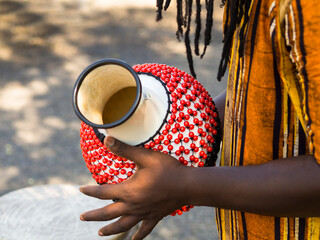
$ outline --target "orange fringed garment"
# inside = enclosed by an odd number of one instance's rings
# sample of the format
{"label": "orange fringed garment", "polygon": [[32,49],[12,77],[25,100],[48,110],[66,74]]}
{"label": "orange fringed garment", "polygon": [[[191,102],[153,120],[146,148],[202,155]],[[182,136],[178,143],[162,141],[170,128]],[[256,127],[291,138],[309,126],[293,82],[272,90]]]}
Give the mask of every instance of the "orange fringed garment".
{"label": "orange fringed garment", "polygon": [[[221,165],[228,166],[236,166],[258,164],[264,163],[275,159],[308,154],[313,154],[320,164],[320,34],[320,5],[318,0],[252,0],[250,11],[250,17],[245,38],[245,50],[243,58],[238,55],[239,40],[238,36],[241,25],[236,31],[233,43],[229,68],[223,143]],[[222,239],[291,239],[320,240],[320,218],[282,218],[262,216],[243,212],[217,209],[216,213],[217,225]]]}

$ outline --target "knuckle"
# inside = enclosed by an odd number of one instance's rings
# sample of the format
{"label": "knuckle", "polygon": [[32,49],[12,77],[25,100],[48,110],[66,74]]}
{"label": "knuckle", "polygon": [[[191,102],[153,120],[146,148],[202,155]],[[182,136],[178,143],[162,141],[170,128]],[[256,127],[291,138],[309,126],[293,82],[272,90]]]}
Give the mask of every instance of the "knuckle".
{"label": "knuckle", "polygon": [[111,220],[111,215],[107,212],[104,210],[101,215],[101,220],[103,221],[107,221]]}
{"label": "knuckle", "polygon": [[117,231],[120,232],[125,232],[129,230],[130,229],[127,225],[122,222],[118,222],[120,223],[117,225]]}
{"label": "knuckle", "polygon": [[113,149],[112,149],[116,154],[120,156],[124,156],[126,152],[126,149],[125,144],[121,143],[122,142],[117,141],[116,145],[115,143]]}
{"label": "knuckle", "polygon": [[95,190],[95,196],[99,199],[104,199],[103,192],[103,186],[97,186]]}

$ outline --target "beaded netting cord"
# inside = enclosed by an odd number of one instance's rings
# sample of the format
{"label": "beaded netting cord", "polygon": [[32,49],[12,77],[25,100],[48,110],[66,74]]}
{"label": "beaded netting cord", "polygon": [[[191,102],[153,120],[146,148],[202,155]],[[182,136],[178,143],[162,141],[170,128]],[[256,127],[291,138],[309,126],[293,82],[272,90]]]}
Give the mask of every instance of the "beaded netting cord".
{"label": "beaded netting cord", "polygon": [[[217,110],[211,97],[206,89],[192,76],[176,68],[161,64],[143,64],[132,67],[138,74],[147,74],[152,76],[162,83],[167,91],[169,102],[169,107],[167,116],[159,130],[150,139],[143,143],[136,145],[171,155],[184,165],[194,167],[214,166],[220,147],[221,137],[220,122]],[[108,151],[103,143],[104,135],[82,122],[80,132],[80,143],[84,160],[87,167],[98,184],[113,184],[121,182],[133,175],[135,171],[135,163],[127,159],[118,156]],[[171,215],[180,214],[194,207],[190,205],[175,211]]]}

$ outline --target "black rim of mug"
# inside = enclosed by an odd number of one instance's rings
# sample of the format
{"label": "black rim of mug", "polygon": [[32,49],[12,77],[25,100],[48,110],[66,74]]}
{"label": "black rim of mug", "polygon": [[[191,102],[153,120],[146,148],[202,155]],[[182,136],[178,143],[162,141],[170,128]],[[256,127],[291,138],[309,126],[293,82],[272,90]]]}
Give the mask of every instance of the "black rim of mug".
{"label": "black rim of mug", "polygon": [[[137,74],[129,64],[121,60],[117,59],[113,59],[104,59],[96,62],[88,66],[79,76],[74,86],[73,95],[72,101],[74,110],[79,119],[88,125],[95,128],[103,129],[107,129],[115,127],[123,123],[129,119],[134,113],[138,106],[140,102],[142,89],[140,80]],[[89,73],[96,68],[104,65],[108,65],[110,64],[114,64],[122,66],[130,72],[134,78],[136,82],[137,91],[135,100],[129,111],[120,119],[111,123],[105,124],[97,124],[92,122],[85,117],[81,112],[79,108],[77,99],[79,90],[84,80]]]}

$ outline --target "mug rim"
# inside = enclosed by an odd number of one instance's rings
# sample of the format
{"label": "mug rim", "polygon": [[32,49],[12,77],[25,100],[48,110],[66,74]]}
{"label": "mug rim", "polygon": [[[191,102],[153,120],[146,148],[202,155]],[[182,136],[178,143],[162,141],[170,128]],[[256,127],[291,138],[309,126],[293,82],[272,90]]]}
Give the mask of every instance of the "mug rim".
{"label": "mug rim", "polygon": [[[115,127],[123,123],[129,119],[134,113],[138,107],[141,97],[142,93],[142,88],[140,80],[137,73],[134,70],[129,64],[123,61],[118,59],[108,58],[109,59],[104,59],[97,61],[93,63],[83,70],[83,71],[79,76],[74,86],[72,100],[73,108],[75,112],[79,119],[88,125],[95,128],[103,129],[107,129]],[[136,97],[133,104],[127,113],[122,117],[116,121],[106,124],[97,124],[92,122],[85,117],[81,112],[79,108],[77,100],[80,87],[87,75],[94,69],[104,65],[108,65],[110,64],[115,64],[123,67],[129,71],[135,79],[137,88],[136,93]]]}

